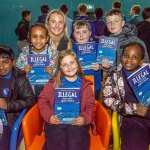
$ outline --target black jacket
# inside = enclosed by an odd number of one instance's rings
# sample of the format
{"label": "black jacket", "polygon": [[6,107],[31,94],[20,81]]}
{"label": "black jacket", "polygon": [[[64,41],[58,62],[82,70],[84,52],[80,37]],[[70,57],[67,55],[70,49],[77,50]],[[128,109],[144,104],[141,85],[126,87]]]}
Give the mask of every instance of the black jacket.
{"label": "black jacket", "polygon": [[13,127],[14,122],[15,122],[19,115],[21,111],[25,108],[30,108],[36,102],[36,98],[34,94],[31,86],[29,82],[27,76],[26,78],[26,73],[18,68],[14,67],[13,70],[13,75],[11,83],[10,90],[8,97],[6,100],[7,102],[7,110],[5,110],[6,115],[8,123],[10,127]]}
{"label": "black jacket", "polygon": [[144,21],[142,23],[141,21],[138,25],[137,23],[138,35],[138,37],[142,40],[143,40],[147,48],[148,56],[149,54],[149,60],[150,58],[150,22]]}
{"label": "black jacket", "polygon": [[30,28],[29,23],[30,22],[24,19],[22,19],[18,24],[15,30],[16,35],[18,36],[18,40],[21,41],[29,39],[28,38],[28,33]]}

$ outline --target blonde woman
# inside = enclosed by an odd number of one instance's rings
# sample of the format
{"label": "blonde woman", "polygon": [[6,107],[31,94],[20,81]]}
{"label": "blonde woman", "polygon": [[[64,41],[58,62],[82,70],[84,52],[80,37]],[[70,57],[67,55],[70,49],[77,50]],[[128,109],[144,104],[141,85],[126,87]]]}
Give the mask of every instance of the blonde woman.
{"label": "blonde woman", "polygon": [[58,53],[63,50],[68,49],[72,48],[71,47],[71,44],[70,39],[68,33],[66,22],[66,18],[64,14],[61,10],[57,9],[54,9],[47,14],[46,23],[45,22],[46,27],[48,30],[50,38],[49,43],[50,45],[50,49],[54,52],[58,52]]}

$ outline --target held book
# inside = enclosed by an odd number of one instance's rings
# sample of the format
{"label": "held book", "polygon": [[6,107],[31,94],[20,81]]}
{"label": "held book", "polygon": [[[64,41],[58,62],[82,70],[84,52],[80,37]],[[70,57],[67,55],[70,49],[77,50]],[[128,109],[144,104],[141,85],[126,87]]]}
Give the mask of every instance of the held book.
{"label": "held book", "polygon": [[102,64],[102,60],[105,58],[108,59],[109,62],[111,66],[114,66],[116,58],[117,48],[118,38],[113,37],[101,36],[99,39],[99,43],[97,55],[97,62],[100,64]]}
{"label": "held book", "polygon": [[149,106],[150,104],[150,66],[148,65],[144,65],[135,72],[132,74],[127,78],[131,87],[133,90],[140,104],[141,103],[142,105]]}
{"label": "held book", "polygon": [[28,54],[27,56],[27,60],[28,64],[30,64],[32,68],[32,70],[28,73],[28,77],[31,84],[32,85],[45,85],[48,81],[50,78],[50,74],[46,72],[45,71],[46,67],[50,65],[50,61],[49,56],[48,54]]}
{"label": "held book", "polygon": [[7,121],[6,116],[4,110],[0,109],[0,116],[1,122],[4,124],[2,125],[7,125]]}
{"label": "held book", "polygon": [[83,69],[86,70],[92,69],[91,68],[92,63],[96,63],[97,62],[96,43],[94,42],[88,42],[86,43],[81,43],[83,44],[77,43],[76,44],[76,49],[77,55]]}
{"label": "held book", "polygon": [[55,100],[54,107],[55,115],[58,116],[59,119],[65,124],[71,124],[71,123],[73,119],[78,117],[80,113],[80,88],[55,88]]}

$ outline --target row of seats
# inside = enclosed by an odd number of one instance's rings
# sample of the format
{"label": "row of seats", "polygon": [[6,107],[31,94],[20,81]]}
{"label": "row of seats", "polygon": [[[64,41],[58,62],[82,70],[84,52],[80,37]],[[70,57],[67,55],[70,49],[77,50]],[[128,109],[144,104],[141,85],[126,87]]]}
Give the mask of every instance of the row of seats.
{"label": "row of seats", "polygon": [[[44,122],[40,114],[38,103],[37,103],[28,111],[25,109],[22,111],[14,126],[12,133],[10,145],[10,150],[16,150],[22,138],[24,138],[25,148],[27,150],[42,150],[43,145],[45,141],[45,138],[43,130]],[[96,106],[95,111],[95,118],[97,131],[98,135],[96,135],[96,136],[92,134],[91,129],[89,131],[91,139],[90,150],[108,150],[109,144],[110,135],[111,131],[111,127],[112,121],[111,123],[111,118],[107,111],[101,103],[97,101],[95,101]],[[93,76],[86,76],[86,78],[90,80],[94,83],[94,78]],[[94,91],[94,84],[93,83],[92,87]],[[113,132],[116,132],[114,129]],[[120,150],[118,149],[113,149],[116,150]],[[21,124],[22,121],[22,126]]]}

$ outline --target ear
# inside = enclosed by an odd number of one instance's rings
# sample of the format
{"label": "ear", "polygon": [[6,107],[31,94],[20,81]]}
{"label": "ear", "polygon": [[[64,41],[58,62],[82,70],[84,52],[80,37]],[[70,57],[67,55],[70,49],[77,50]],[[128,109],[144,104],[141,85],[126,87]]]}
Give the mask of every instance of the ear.
{"label": "ear", "polygon": [[125,25],[125,21],[123,19],[122,23],[122,27]]}
{"label": "ear", "polygon": [[17,65],[16,64],[16,59],[14,59],[13,62],[13,66]]}

